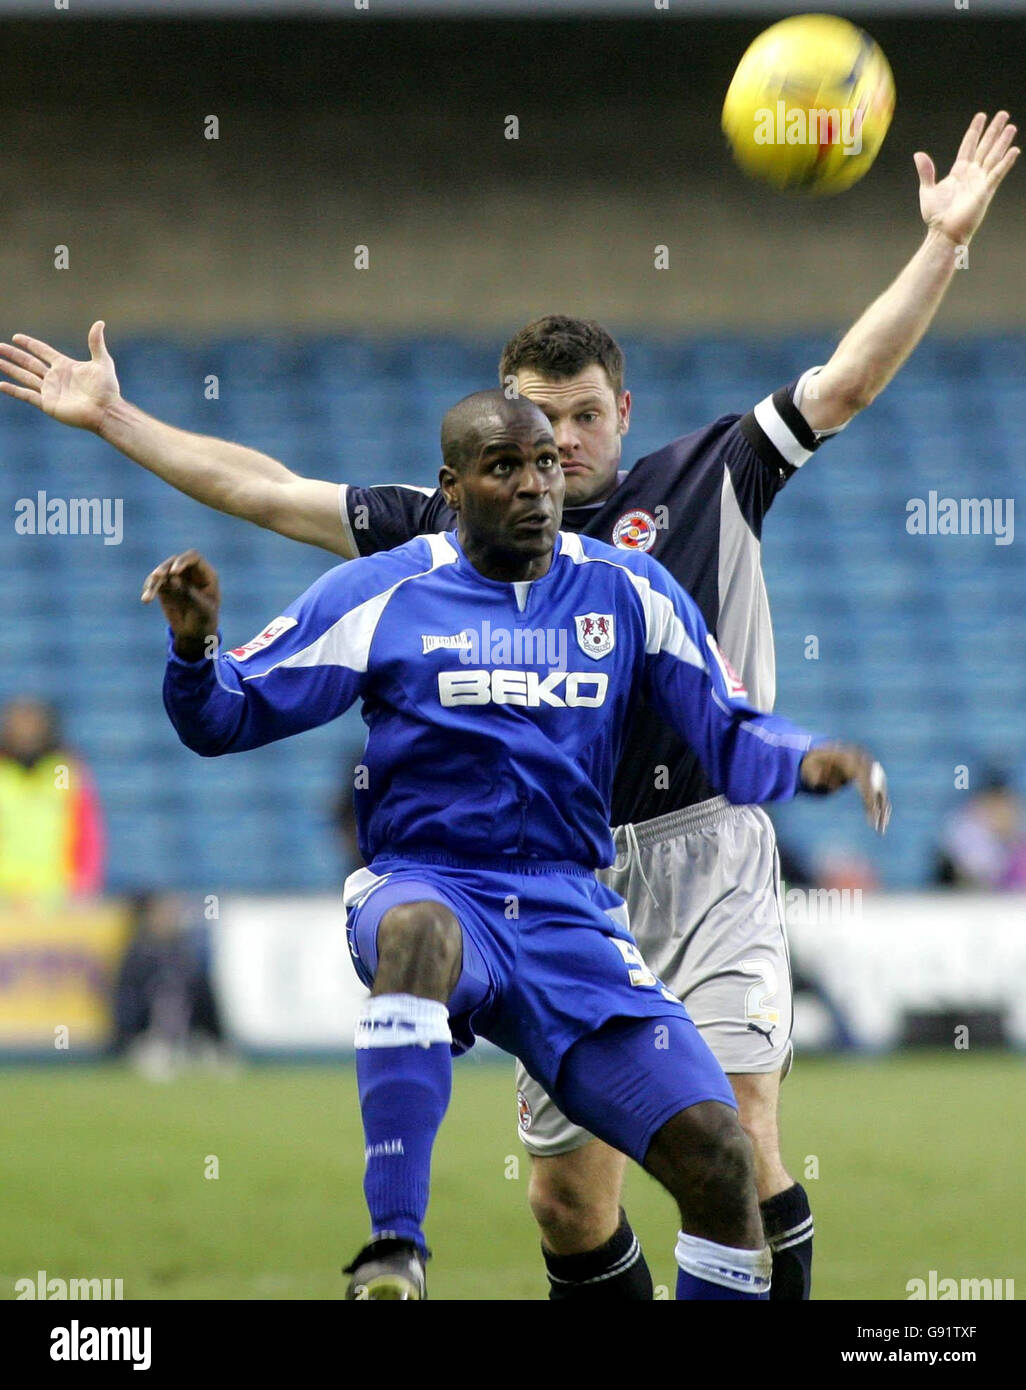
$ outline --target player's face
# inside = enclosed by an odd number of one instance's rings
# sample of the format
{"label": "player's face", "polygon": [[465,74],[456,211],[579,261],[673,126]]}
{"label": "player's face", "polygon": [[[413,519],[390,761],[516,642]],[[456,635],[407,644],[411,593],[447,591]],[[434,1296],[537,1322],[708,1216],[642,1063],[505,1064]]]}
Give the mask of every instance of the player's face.
{"label": "player's face", "polygon": [[481,431],[476,454],[457,475],[446,490],[457,497],[461,536],[477,553],[494,552],[535,560],[551,557],[562,514],[564,483],[553,433],[534,411],[526,419],[496,420]]}
{"label": "player's face", "polygon": [[617,397],[603,368],[596,363],[574,377],[560,380],[544,376],[534,369],[524,368],[517,373],[519,394],[537,404],[549,420],[555,437],[566,481],[565,504],[573,506],[601,500],[615,489],[621,454],[621,441],[629,426],[631,399],[627,391]]}

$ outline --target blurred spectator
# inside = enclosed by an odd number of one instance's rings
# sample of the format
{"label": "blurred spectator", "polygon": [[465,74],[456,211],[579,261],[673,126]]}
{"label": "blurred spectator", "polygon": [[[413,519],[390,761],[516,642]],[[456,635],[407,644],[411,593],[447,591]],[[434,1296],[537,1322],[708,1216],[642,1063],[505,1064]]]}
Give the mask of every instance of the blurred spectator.
{"label": "blurred spectator", "polygon": [[856,849],[846,845],[834,844],[822,849],[815,857],[815,872],[816,886],[825,889],[873,891],[879,887],[879,879],[873,863]]}
{"label": "blurred spectator", "polygon": [[18,696],[0,712],[0,900],[53,906],[68,898],[95,895],[103,888],[105,849],[101,807],[86,765],[64,745],[55,709],[40,700]]}
{"label": "blurred spectator", "polygon": [[1007,776],[999,769],[988,769],[984,775],[982,788],[970,797],[964,806],[950,815],[943,828],[934,871],[934,882],[939,885],[993,891],[1026,891],[1026,813]]}
{"label": "blurred spectator", "polygon": [[219,1011],[210,980],[208,924],[190,911],[187,899],[168,893],[139,895],[134,904],[134,933],[119,972],[114,1001],[115,1032],[110,1051],[116,1056],[129,1054],[142,1071],[154,1079],[168,1079],[192,1057],[216,1061],[224,1056],[224,1040]]}

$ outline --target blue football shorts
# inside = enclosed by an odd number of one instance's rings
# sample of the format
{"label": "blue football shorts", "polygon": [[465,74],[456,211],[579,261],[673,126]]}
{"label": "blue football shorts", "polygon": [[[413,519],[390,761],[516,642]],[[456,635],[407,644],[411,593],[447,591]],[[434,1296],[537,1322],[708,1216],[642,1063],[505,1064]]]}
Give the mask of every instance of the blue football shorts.
{"label": "blue football shorts", "polygon": [[383,859],[351,876],[344,887],[349,948],[358,976],[370,987],[377,971],[377,928],[388,909],[412,901],[434,901],[448,907],[462,929],[463,966],[448,1006],[454,1053],[467,1051],[479,1035],[514,1055],[574,1122],[642,1162],[653,1135],[674,1113],[710,1099],[735,1107],[734,1095],[720,1067],[679,1001],[648,969],[630,933],[624,901],[588,871],[572,864],[539,866],[522,862],[499,869],[483,868],[441,855],[428,860]]}

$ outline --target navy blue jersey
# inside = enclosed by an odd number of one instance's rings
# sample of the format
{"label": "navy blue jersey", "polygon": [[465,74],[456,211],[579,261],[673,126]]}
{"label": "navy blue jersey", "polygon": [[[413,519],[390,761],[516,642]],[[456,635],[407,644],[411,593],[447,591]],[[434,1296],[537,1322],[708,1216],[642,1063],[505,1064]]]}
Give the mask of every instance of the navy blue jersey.
{"label": "navy blue jersey", "polygon": [[163,695],[170,718],[186,745],[207,756],[250,749],[330,721],[359,699],[369,732],[364,758],[366,772],[355,798],[361,852],[369,864],[384,854],[417,859],[444,852],[499,865],[531,860],[598,869],[614,858],[609,819],[613,776],[634,703],[643,694],[695,751],[712,785],[736,803],[790,798],[798,788],[799,765],[813,738],[783,719],[756,711],[720,653],[696,606],[664,569],[650,558],[562,532],[548,573],[533,582],[507,583],[483,577],[466,558],[454,533],[421,537],[394,550],[344,564],[328,572],[254,640],[213,660],[185,663],[170,648]]}
{"label": "navy blue jersey", "polygon": [[[814,434],[795,404],[815,367],[741,416],[727,415],[639,460],[604,502],[564,509],[562,528],[605,541],[623,552],[648,553],[658,559],[696,602],[707,626],[737,669],[756,706],[771,710],[775,696],[775,665],[769,605],[761,568],[761,524],[777,493],[817,447],[823,436]],[[639,822],[695,804],[716,794],[698,756],[670,723],[640,701],[624,746],[612,797],[613,824]],[[437,488],[396,485],[357,487],[340,488],[341,522],[358,554],[367,555],[402,544],[415,535],[455,527],[455,517]]]}

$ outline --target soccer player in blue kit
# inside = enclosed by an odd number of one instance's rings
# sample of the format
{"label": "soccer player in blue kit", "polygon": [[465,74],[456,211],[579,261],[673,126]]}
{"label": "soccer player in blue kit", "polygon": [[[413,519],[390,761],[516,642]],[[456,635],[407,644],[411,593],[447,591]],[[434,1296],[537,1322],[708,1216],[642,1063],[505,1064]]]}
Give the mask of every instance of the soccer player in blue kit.
{"label": "soccer player in blue kit", "polygon": [[[150,576],[146,596],[159,598],[170,626],[164,704],[183,742],[207,757],[250,749],[328,722],[361,698],[367,725],[367,788],[355,793],[361,848],[368,865],[346,884],[350,949],[359,975],[373,989],[356,1031],[372,1239],[351,1263],[350,1299],[425,1298],[425,1222],[432,1146],[451,1094],[451,1057],[484,1036],[515,1055],[570,1119],[644,1165],[678,1201],[682,1224],[677,1243],[678,1299],[768,1298],[772,1261],[761,1223],[750,1145],[738,1122],[731,1086],[677,998],[649,971],[630,933],[623,900],[594,876],[614,858],[608,808],[613,774],[632,709],[641,692],[695,750],[708,776],[735,803],[750,804],[857,783],[871,821],[882,832],[890,811],[882,769],[863,750],[819,739],[749,705],[692,600],[656,561],[559,530],[566,484],[552,430],[539,407],[492,390],[467,397],[445,416],[440,484],[458,526],[330,570],[250,644],[219,653],[217,574],[194,550],[168,559]],[[531,634],[555,634],[556,664]]]}
{"label": "soccer player in blue kit", "polygon": [[[775,684],[773,640],[760,553],[762,523],[777,493],[830,437],[886,387],[928,327],[995,192],[1019,155],[1007,111],[988,122],[981,112],[972,120],[949,174],[938,181],[928,155],[915,155],[926,238],[891,286],[856,321],[822,369],[810,368],[742,415],[725,416],[620,471],[622,439],[630,425],[631,397],[623,378],[623,355],[608,333],[594,323],[552,315],[516,333],[502,354],[502,383],[541,405],[555,432],[567,481],[564,529],[656,556],[692,596],[759,707],[772,708]],[[612,811],[617,859],[599,875],[629,906],[633,930],[651,967],[683,1001],[730,1079],[754,1153],[763,1224],[774,1256],[773,1299],[809,1298],[814,1224],[806,1194],[782,1163],[777,1114],[780,1081],[790,1066],[791,990],[772,825],[759,808],[729,805],[670,723],[652,709],[633,721],[614,780]],[[370,487],[304,478],[255,449],[175,429],[122,400],[100,322],[89,333],[91,361],[77,362],[24,334],[0,348],[1,391],[37,406],[64,423],[88,428],[171,484],[212,506],[349,558],[391,548],[420,533],[450,529],[455,521],[444,492],[434,487]],[[563,1300],[651,1299],[652,1285],[643,1254],[619,1202],[625,1159],[569,1120],[523,1067],[518,1067],[520,1133],[533,1162],[528,1195],[540,1228],[552,1297]]]}

